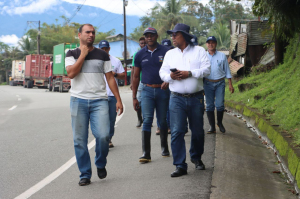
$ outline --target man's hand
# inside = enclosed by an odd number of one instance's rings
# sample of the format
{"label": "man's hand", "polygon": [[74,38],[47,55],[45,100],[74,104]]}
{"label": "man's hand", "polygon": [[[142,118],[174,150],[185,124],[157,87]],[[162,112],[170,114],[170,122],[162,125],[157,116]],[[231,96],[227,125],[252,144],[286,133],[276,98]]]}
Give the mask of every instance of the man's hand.
{"label": "man's hand", "polygon": [[132,82],[130,85],[130,89],[132,90]]}
{"label": "man's hand", "polygon": [[81,51],[81,55],[85,57],[86,57],[89,51],[88,47],[86,45],[82,45],[79,47]]}
{"label": "man's hand", "polygon": [[123,112],[123,106],[121,102],[119,101],[117,101],[116,106],[116,112],[118,113],[119,112],[118,116],[120,116]]}
{"label": "man's hand", "polygon": [[232,85],[233,84],[229,84],[229,91],[232,93],[234,93],[234,89]]}
{"label": "man's hand", "polygon": [[139,103],[137,99],[133,99],[133,106],[135,111],[138,111],[136,110],[140,109],[140,107]]}
{"label": "man's hand", "polygon": [[182,71],[178,70],[175,72],[171,72],[171,78],[174,80],[180,80],[188,78],[188,71]]}
{"label": "man's hand", "polygon": [[161,86],[162,91],[163,90],[166,90],[168,88],[169,84],[170,83],[163,82]]}

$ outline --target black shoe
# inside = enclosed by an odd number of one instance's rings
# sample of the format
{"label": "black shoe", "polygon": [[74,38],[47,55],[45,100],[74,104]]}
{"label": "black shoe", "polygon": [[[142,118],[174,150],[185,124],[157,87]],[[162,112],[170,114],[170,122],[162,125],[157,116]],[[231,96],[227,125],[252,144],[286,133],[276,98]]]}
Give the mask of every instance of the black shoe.
{"label": "black shoe", "polygon": [[144,163],[146,163],[151,162],[151,158],[150,154],[151,150],[151,142],[150,144],[151,138],[151,132],[146,131],[142,131],[142,147],[143,153],[142,157],[139,158],[139,162]]}
{"label": "black shoe", "polygon": [[223,133],[227,132],[226,131],[222,123],[224,111],[217,111],[217,124],[219,128],[219,130]]}
{"label": "black shoe", "polygon": [[90,184],[91,183],[90,179],[86,178],[82,178],[81,180],[80,178],[79,184],[78,182],[79,186],[85,186]]}
{"label": "black shoe", "polygon": [[198,170],[205,170],[205,166],[202,161],[203,160],[191,160],[191,162],[195,164],[195,168]]}
{"label": "black shoe", "polygon": [[167,136],[168,138],[168,132],[165,130],[160,130],[161,147],[162,152],[163,153],[161,153],[163,157],[169,157],[170,155],[170,153],[168,147],[168,141]]}
{"label": "black shoe", "polygon": [[107,172],[105,168],[99,169],[101,168],[97,168],[97,173],[99,178],[102,179],[106,178],[107,174]]}
{"label": "black shoe", "polygon": [[207,133],[209,134],[214,133],[216,133],[215,124],[215,116],[214,111],[209,111],[205,112],[207,113],[208,120],[210,125],[210,128]]}
{"label": "black shoe", "polygon": [[176,167],[176,169],[172,174],[171,172],[171,177],[179,177],[183,175],[187,175],[187,170],[184,169],[179,167]]}
{"label": "black shoe", "polygon": [[112,142],[110,140],[109,142],[109,148],[113,148],[114,146]]}

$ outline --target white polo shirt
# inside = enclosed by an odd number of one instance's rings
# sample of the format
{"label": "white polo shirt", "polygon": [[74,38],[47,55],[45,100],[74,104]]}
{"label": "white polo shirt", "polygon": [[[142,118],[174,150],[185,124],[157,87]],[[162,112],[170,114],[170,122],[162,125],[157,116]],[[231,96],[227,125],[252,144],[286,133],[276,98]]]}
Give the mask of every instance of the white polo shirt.
{"label": "white polo shirt", "polygon": [[[182,52],[179,48],[175,48],[167,52],[164,59],[162,66],[159,72],[161,78],[164,82],[168,82],[170,91],[179,93],[184,94],[190,94],[198,92],[203,90],[203,77],[206,77],[210,75],[210,62],[207,56],[207,54],[204,48],[199,46],[192,46],[188,45]],[[191,71],[193,76],[182,80],[173,80],[170,75],[171,71],[170,70],[171,68],[175,68],[182,71]]]}
{"label": "white polo shirt", "polygon": [[[122,73],[125,72],[125,71],[120,60],[117,58],[111,55],[110,54],[110,59],[112,67],[112,72],[118,73]],[[109,96],[114,96],[111,90],[110,89],[106,79],[105,77],[106,87],[108,97]],[[115,78],[117,84],[118,86],[118,83],[117,78]]]}

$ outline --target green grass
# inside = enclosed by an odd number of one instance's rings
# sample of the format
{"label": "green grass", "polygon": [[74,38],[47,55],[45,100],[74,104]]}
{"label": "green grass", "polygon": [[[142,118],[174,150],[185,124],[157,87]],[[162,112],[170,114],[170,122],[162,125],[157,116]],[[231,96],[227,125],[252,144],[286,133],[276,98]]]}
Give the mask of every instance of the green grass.
{"label": "green grass", "polygon": [[0,85],[7,85],[7,83],[6,82],[2,82],[1,84],[0,82]]}
{"label": "green grass", "polygon": [[[257,112],[269,118],[272,124],[277,124],[284,130],[294,135],[295,143],[300,144],[300,71],[300,43],[299,36],[298,36],[291,40],[286,52],[283,64],[268,72],[259,74],[252,74],[238,82],[234,81],[233,85],[235,89],[235,94],[230,94],[227,88],[225,95],[225,100],[239,102],[249,107],[255,108]],[[239,92],[238,85],[243,83],[256,83],[257,87],[243,92]],[[259,96],[260,98],[255,99],[254,96]]]}

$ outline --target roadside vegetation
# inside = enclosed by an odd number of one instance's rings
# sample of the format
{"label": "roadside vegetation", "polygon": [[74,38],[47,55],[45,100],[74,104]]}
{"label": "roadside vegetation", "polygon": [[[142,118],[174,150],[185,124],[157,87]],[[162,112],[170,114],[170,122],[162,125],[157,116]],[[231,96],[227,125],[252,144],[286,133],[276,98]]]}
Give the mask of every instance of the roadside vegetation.
{"label": "roadside vegetation", "polygon": [[[239,81],[235,81],[233,85],[236,92],[233,94],[226,90],[225,100],[238,102],[255,109],[259,113],[265,116],[272,124],[277,125],[284,131],[290,133],[294,138],[296,144],[300,146],[300,71],[300,35],[298,34],[290,40],[285,54],[283,63],[277,66],[272,70],[258,74],[254,72],[247,77]],[[243,92],[240,92],[238,87],[243,84],[254,85],[251,90],[251,86]],[[255,66],[254,68],[251,70],[255,70]]]}

